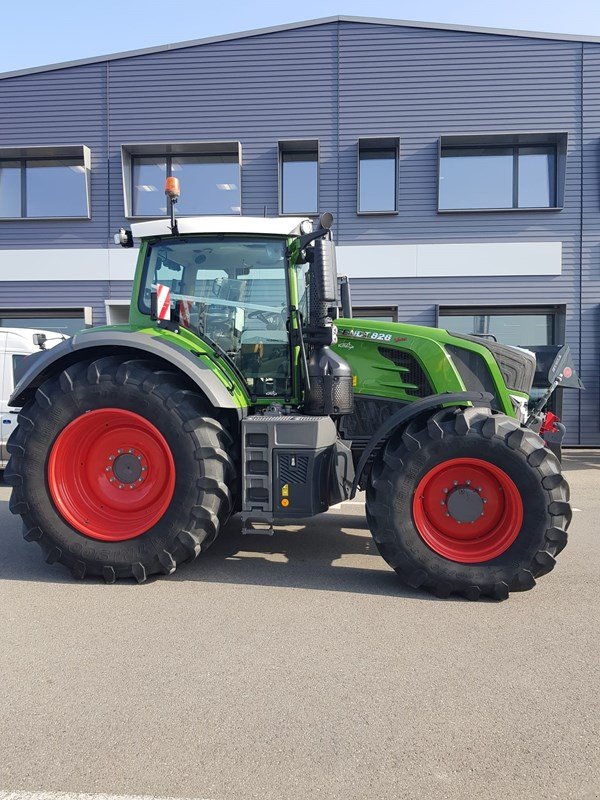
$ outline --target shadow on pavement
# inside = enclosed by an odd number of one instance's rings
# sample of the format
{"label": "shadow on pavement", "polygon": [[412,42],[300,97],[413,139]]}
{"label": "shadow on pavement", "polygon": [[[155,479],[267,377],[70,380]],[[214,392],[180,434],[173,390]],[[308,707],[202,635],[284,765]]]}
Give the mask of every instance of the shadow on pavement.
{"label": "shadow on pavement", "polygon": [[[437,600],[434,596],[405,587],[380,557],[362,516],[331,512],[276,531],[273,536],[259,535],[242,535],[240,517],[232,519],[211,548],[196,561],[173,574],[168,580],[232,583],[312,589],[407,597],[418,599]],[[373,562],[373,567],[364,566],[365,558]]]}
{"label": "shadow on pavement", "polygon": [[567,473],[574,471],[585,470],[600,470],[600,450],[596,449],[570,449],[563,451],[562,466],[564,472]]}
{"label": "shadow on pavement", "polygon": [[[255,534],[242,536],[240,517],[231,519],[211,548],[192,563],[184,564],[170,577],[151,578],[140,590],[158,580],[206,582],[299,588],[405,597],[434,601],[436,597],[403,586],[396,575],[382,560],[370,535],[363,515],[331,511],[326,514],[278,529],[273,536]],[[7,488],[0,475],[0,580],[47,582],[61,584],[75,584],[79,587],[105,585],[100,579],[87,579],[83,582],[75,581],[67,570],[58,565],[49,565],[44,562],[41,551],[37,546],[22,539],[20,521],[9,514]],[[119,585],[127,586],[134,582],[127,581]],[[365,567],[365,560],[374,564]]]}

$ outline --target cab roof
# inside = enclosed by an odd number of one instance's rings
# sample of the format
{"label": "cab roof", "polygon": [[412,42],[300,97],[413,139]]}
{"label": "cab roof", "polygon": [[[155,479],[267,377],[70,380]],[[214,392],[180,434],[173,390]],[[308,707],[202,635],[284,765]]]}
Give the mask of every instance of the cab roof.
{"label": "cab roof", "polygon": [[[307,217],[262,217],[240,216],[200,216],[198,217],[177,217],[177,223],[179,235],[193,234],[212,234],[217,233],[290,236],[300,235],[300,225]],[[133,223],[131,229],[134,237],[143,239],[158,236],[168,236],[172,235],[169,218],[162,218],[156,220]]]}

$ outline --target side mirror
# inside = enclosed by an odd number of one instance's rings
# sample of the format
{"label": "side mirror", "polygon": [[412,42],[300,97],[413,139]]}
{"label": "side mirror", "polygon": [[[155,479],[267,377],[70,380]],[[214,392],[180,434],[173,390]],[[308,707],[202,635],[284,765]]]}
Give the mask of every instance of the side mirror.
{"label": "side mirror", "polygon": [[319,224],[321,228],[326,230],[330,230],[332,226],[334,218],[331,212],[324,212],[319,219]]}
{"label": "side mirror", "polygon": [[45,349],[45,345],[47,341],[47,336],[43,333],[37,333],[33,335],[33,343],[41,349]]}
{"label": "side mirror", "polygon": [[349,280],[347,276],[339,276],[339,281],[340,299],[342,316],[345,318],[351,319],[353,315],[352,312],[352,307],[351,290]]}
{"label": "side mirror", "polygon": [[113,239],[115,244],[119,245],[126,248],[130,248],[134,246],[133,239],[131,230],[120,228],[118,232],[114,235]]}

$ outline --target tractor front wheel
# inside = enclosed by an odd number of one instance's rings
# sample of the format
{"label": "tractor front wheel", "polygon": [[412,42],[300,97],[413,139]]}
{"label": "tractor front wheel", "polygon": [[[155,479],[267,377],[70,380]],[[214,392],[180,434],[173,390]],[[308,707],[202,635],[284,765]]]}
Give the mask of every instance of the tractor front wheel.
{"label": "tractor front wheel", "polygon": [[553,569],[555,558],[568,541],[566,531],[570,521],[569,490],[558,461],[534,432],[520,427],[514,419],[481,408],[440,411],[394,435],[383,448],[372,467],[367,487],[367,515],[369,526],[380,553],[406,583],[415,588],[421,586],[443,597],[457,592],[473,600],[483,596],[504,600],[511,590],[531,589],[537,578]]}
{"label": "tractor front wheel", "polygon": [[59,375],[46,381],[20,413],[18,427],[8,443],[10,458],[4,477],[13,487],[10,509],[23,517],[25,539],[39,543],[49,563],[62,562],[76,577],[101,576],[108,582],[133,576],[140,583],[154,573],[171,574],[180,563],[193,559],[212,542],[233,508],[232,493],[236,486],[232,439],[203,398],[191,389],[183,376],[148,360],[123,360],[112,356],[73,365]]}

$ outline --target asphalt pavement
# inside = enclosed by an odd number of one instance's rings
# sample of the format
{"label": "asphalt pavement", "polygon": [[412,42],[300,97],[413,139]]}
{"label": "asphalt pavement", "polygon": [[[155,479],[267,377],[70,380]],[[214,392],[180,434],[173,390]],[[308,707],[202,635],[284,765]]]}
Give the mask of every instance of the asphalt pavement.
{"label": "asphalt pavement", "polygon": [[359,501],[304,523],[279,530],[274,537],[242,537],[235,518],[209,552],[173,575],[144,585],[77,582],[59,567],[46,565],[37,546],[22,541],[19,521],[8,513],[9,488],[0,485],[0,791],[104,793],[230,800],[296,800],[499,799],[600,798],[600,554],[598,545],[600,451],[569,451],[565,459],[575,510],[570,540],[555,569],[530,592],[512,595],[506,603],[442,600],[404,587],[375,551]]}

